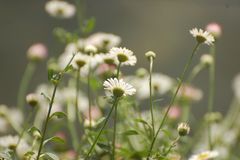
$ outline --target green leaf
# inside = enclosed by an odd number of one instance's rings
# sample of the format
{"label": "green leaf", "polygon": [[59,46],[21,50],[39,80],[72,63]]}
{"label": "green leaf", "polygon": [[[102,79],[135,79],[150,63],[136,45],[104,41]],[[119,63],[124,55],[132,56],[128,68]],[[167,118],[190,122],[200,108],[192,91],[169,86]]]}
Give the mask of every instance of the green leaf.
{"label": "green leaf", "polygon": [[50,142],[60,143],[64,144],[62,143],[66,143],[65,142],[62,138],[55,136],[53,137],[52,137],[48,139],[44,140],[43,145],[45,145]]}
{"label": "green leaf", "polygon": [[169,138],[173,135],[172,134],[169,130],[163,129],[160,130]]}
{"label": "green leaf", "polygon": [[73,66],[72,65],[68,65],[64,70],[64,72],[72,71],[73,70]]}
{"label": "green leaf", "polygon": [[81,31],[86,34],[87,33],[89,33],[94,29],[96,20],[95,19],[94,17],[91,18],[85,21],[81,28]]}
{"label": "green leaf", "polygon": [[42,137],[41,132],[39,129],[34,126],[32,126],[32,127],[28,129],[28,132],[32,134],[32,135],[36,135],[36,134],[40,136],[41,137]]}
{"label": "green leaf", "polygon": [[135,130],[128,130],[122,133],[122,134],[127,136],[134,135],[138,135],[139,133]]}
{"label": "green leaf", "polygon": [[60,160],[56,155],[52,153],[47,152],[42,154],[41,153],[40,158],[42,158],[44,160]]}
{"label": "green leaf", "polygon": [[48,69],[48,81],[52,81],[51,80],[54,74],[54,70],[52,69]]}
{"label": "green leaf", "polygon": [[49,119],[53,119],[55,117],[59,119],[64,118],[68,117],[67,116],[64,112],[56,112],[52,114]]}
{"label": "green leaf", "polygon": [[46,94],[45,96],[45,93],[41,92],[41,94],[48,102],[52,101],[50,100],[50,96],[49,98]]}
{"label": "green leaf", "polygon": [[101,143],[97,143],[98,146],[102,149],[108,152],[112,149],[111,148],[108,144]]}
{"label": "green leaf", "polygon": [[142,119],[135,119],[136,122],[141,123],[147,126],[151,129],[152,127],[148,122]]}

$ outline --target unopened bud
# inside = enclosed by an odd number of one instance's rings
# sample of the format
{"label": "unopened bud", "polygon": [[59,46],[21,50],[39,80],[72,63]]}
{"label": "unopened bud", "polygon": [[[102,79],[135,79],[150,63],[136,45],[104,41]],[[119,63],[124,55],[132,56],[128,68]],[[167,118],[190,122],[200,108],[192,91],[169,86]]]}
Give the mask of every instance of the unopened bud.
{"label": "unopened bud", "polygon": [[33,45],[28,49],[27,54],[28,59],[32,61],[41,61],[45,59],[46,59],[46,58],[48,55],[46,46],[40,43],[37,43]]}
{"label": "unopened bud", "polygon": [[149,51],[145,53],[145,55],[148,59],[153,58],[153,60],[156,56],[156,55],[153,51]]}
{"label": "unopened bud", "polygon": [[190,128],[188,124],[183,122],[179,124],[177,129],[180,136],[185,136],[189,134],[190,130]]}
{"label": "unopened bud", "polygon": [[26,100],[29,105],[33,107],[35,107],[38,103],[38,96],[36,94],[32,93],[30,94],[29,94],[26,96]]}

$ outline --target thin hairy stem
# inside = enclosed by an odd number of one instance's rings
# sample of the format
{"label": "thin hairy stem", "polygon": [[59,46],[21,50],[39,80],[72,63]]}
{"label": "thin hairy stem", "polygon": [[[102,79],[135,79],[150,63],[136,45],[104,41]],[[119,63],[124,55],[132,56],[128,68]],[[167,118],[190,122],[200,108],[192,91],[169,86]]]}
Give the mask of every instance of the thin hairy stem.
{"label": "thin hairy stem", "polygon": [[[215,51],[215,47],[214,45],[210,48],[210,52],[213,58],[213,62],[210,66],[209,71],[209,90],[208,107],[208,113],[211,113],[213,110],[214,103],[215,89],[215,66],[216,56]],[[209,149],[212,150],[213,148],[213,146],[211,136],[211,123],[209,120],[208,125],[208,141]]]}
{"label": "thin hairy stem", "polygon": [[37,160],[39,160],[40,154],[41,156],[41,152],[43,145],[43,144],[45,137],[48,124],[49,121],[52,108],[55,96],[58,85],[55,85],[54,88],[53,92],[49,106],[49,108],[45,124],[44,125],[43,131],[40,143],[40,145],[37,156]]}
{"label": "thin hairy stem", "polygon": [[85,159],[88,159],[90,155],[95,147],[96,143],[97,143],[99,138],[101,135],[103,130],[108,122],[110,118],[111,114],[118,102],[118,100],[119,99],[115,98],[113,104],[109,113],[108,114],[106,119],[105,120],[103,125],[94,141],[92,145],[91,146],[90,150],[89,150]]}
{"label": "thin hairy stem", "polygon": [[153,106],[152,91],[152,75],[153,61],[153,57],[150,57],[150,61],[149,72],[150,76],[149,74],[149,87],[150,101],[151,116],[152,125],[152,129],[153,131],[152,130],[153,136],[152,136],[153,138],[155,134],[154,119],[153,110]]}
{"label": "thin hairy stem", "polygon": [[149,160],[149,158],[151,154],[154,144],[159,133],[164,124],[167,119],[167,117],[168,113],[172,106],[174,102],[180,88],[182,84],[185,77],[185,75],[188,70],[190,66],[195,53],[198,48],[200,44],[201,43],[197,43],[192,52],[184,68],[183,72],[180,77],[176,90],[170,101],[169,105],[164,115],[162,120],[154,137],[151,144],[150,148],[148,152],[148,157],[147,159]]}

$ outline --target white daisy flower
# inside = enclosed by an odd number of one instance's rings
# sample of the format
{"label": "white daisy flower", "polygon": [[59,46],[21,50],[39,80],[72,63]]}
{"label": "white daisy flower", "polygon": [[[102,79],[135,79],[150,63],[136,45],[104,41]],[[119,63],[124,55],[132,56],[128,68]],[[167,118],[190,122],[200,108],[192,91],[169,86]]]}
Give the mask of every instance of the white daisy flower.
{"label": "white daisy flower", "polygon": [[115,47],[110,50],[110,54],[111,54],[115,57],[117,58],[119,64],[120,62],[123,65],[127,65],[134,66],[136,64],[137,60],[136,56],[132,54],[134,53],[130,50],[125,48],[119,48]]}
{"label": "white daisy flower", "polygon": [[102,59],[104,63],[112,65],[110,64],[116,64],[117,63],[117,59],[116,59],[115,55],[108,53],[106,54],[100,54],[102,55]]}
{"label": "white daisy flower", "polygon": [[48,12],[50,16],[60,18],[69,18],[73,17],[76,11],[76,10],[75,6],[67,2],[58,0],[51,0],[46,3],[45,8],[46,12]]}
{"label": "white daisy flower", "polygon": [[73,67],[76,69],[82,68],[83,67],[87,65],[85,64],[88,64],[90,59],[91,58],[87,55],[79,53],[77,53],[74,58],[72,62]]}
{"label": "white daisy flower", "polygon": [[105,80],[103,85],[105,90],[107,91],[107,95],[108,95],[116,97],[120,97],[128,95],[132,95],[136,93],[136,89],[131,85],[125,82],[121,79],[119,80],[116,78],[110,78],[110,79]]}
{"label": "white daisy flower", "polygon": [[194,155],[189,158],[189,160],[208,160],[216,157],[220,154],[216,151],[206,151],[202,152],[198,154]]}
{"label": "white daisy flower", "polygon": [[[3,147],[1,148],[8,149],[16,149],[16,151],[18,155],[18,156],[22,158],[26,152],[30,150],[30,146],[27,144],[25,140],[21,139],[21,140],[18,145],[18,147],[17,144],[19,139],[19,137],[18,136],[6,135],[8,136],[4,136],[0,137],[0,148]],[[16,147],[17,146],[17,149]]]}
{"label": "white daisy flower", "polygon": [[[174,80],[170,77],[164,74],[159,73],[155,73],[153,74],[152,75],[152,84],[153,94],[158,95],[163,95],[167,93],[173,88],[174,84]],[[149,81],[149,77],[145,72],[144,75],[141,77],[129,77],[129,80],[138,91],[136,96],[140,99],[144,99],[149,98],[149,87],[148,85]]]}
{"label": "white daisy flower", "polygon": [[108,50],[119,45],[121,41],[121,38],[118,36],[113,34],[100,32],[98,33],[93,34],[87,38],[86,43],[89,44],[96,46],[99,49],[104,49]]}
{"label": "white daisy flower", "polygon": [[190,29],[190,33],[194,36],[192,37],[195,37],[198,43],[204,43],[208,45],[212,45],[214,41],[215,41],[213,36],[207,31],[203,31],[202,29],[197,30],[199,29],[195,28],[191,30]]}

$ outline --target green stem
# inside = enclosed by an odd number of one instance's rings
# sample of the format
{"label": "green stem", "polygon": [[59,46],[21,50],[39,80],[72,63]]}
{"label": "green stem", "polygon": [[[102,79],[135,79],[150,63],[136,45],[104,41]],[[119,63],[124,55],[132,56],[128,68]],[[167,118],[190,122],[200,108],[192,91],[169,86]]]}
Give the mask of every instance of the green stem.
{"label": "green stem", "polygon": [[168,113],[171,108],[171,106],[172,106],[174,102],[178,92],[182,84],[185,77],[185,75],[188,70],[190,66],[195,53],[198,48],[200,44],[201,43],[197,43],[192,52],[191,55],[188,60],[184,68],[183,73],[182,73],[178,83],[178,85],[174,94],[171,99],[168,107],[164,115],[162,120],[156,133],[152,141],[150,148],[148,152],[148,156],[147,160],[149,160],[149,158],[151,154],[154,144],[159,133],[165,122],[167,118]]}
{"label": "green stem", "polygon": [[163,155],[166,156],[170,153],[170,151],[177,145],[175,144],[179,141],[180,137],[179,135],[172,143],[165,154]]}
{"label": "green stem", "polygon": [[119,78],[120,71],[121,63],[121,62],[119,62],[117,69],[117,73],[116,76],[118,80]]}
{"label": "green stem", "polygon": [[110,117],[113,110],[117,104],[118,103],[118,99],[116,98],[115,97],[113,104],[109,113],[108,114],[106,119],[105,120],[103,125],[98,134],[96,138],[91,146],[91,147],[88,153],[87,154],[86,158],[84,159],[88,159],[95,146],[98,141],[99,137],[101,136],[102,132],[106,125],[109,120]]}
{"label": "green stem", "polygon": [[43,133],[41,139],[40,146],[38,151],[37,160],[39,160],[39,159],[43,145],[43,144],[45,137],[48,124],[50,117],[51,111],[53,104],[56,92],[58,86],[57,83],[54,87],[53,93],[51,99],[49,106],[49,108],[45,124],[44,123]]}
{"label": "green stem", "polygon": [[152,137],[154,137],[155,133],[154,121],[153,108],[152,92],[152,75],[153,61],[153,57],[150,57],[150,63],[149,70],[150,74],[149,79],[149,86],[150,98],[150,102],[151,116],[153,135]]}
{"label": "green stem", "polygon": [[28,63],[24,73],[22,79],[20,83],[17,99],[17,107],[22,110],[24,109],[25,99],[26,93],[28,89],[29,84],[36,67],[36,66],[35,62],[31,61],[28,62],[30,63]]}
{"label": "green stem", "polygon": [[91,131],[92,127],[92,123],[91,108],[91,91],[90,87],[91,73],[91,64],[89,61],[89,70],[87,80],[87,84],[88,82],[87,87],[88,101],[88,108],[89,120],[90,124],[89,128]]}
{"label": "green stem", "polygon": [[116,137],[117,123],[116,124],[117,120],[117,103],[115,107],[114,118],[114,128],[113,135],[113,139],[112,148],[113,146],[112,160],[115,160],[115,153],[116,141]]}
{"label": "green stem", "polygon": [[[215,64],[216,58],[215,51],[215,47],[214,45],[210,48],[210,52],[213,58],[213,62],[211,66],[210,64],[209,73],[209,91],[208,108],[208,113],[211,113],[213,110],[214,103],[215,89]],[[209,149],[212,150],[213,148],[213,146],[211,136],[211,122],[208,122],[208,141]]]}
{"label": "green stem", "polygon": [[190,75],[187,80],[187,83],[191,83],[194,79],[200,72],[205,66],[206,65],[204,65],[201,63],[195,66],[190,74]]}
{"label": "green stem", "polygon": [[79,93],[79,88],[80,74],[80,69],[78,69],[76,75],[76,92],[75,103],[76,117],[76,121],[78,125],[80,121],[79,110],[78,105],[79,105],[78,101]]}

